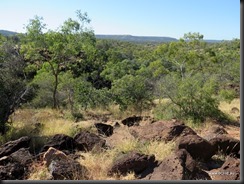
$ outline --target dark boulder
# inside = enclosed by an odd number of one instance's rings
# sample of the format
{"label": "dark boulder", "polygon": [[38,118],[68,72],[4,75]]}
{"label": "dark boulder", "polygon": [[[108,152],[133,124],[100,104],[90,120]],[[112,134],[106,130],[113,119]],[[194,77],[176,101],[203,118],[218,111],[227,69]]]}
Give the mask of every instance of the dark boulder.
{"label": "dark boulder", "polygon": [[114,174],[121,174],[123,175],[127,173],[132,171],[133,172],[136,174],[140,174],[141,173],[149,167],[155,164],[155,156],[153,155],[149,155],[141,154],[136,152],[132,152],[125,155],[121,158],[116,161],[115,162],[111,168],[108,173],[109,175]]}
{"label": "dark boulder", "polygon": [[1,158],[0,159],[0,180],[20,180],[24,179],[26,169],[28,168],[24,166],[24,165],[17,161],[11,156],[5,156]]}
{"label": "dark boulder", "polygon": [[22,148],[17,151],[11,154],[10,157],[14,158],[12,159],[14,160],[25,166],[30,163],[31,163],[33,159],[33,155],[30,155],[32,154],[28,151],[30,150],[26,148]]}
{"label": "dark boulder", "polygon": [[107,136],[111,136],[113,133],[113,126],[102,123],[96,123],[95,126],[97,129],[99,134],[106,135]]}
{"label": "dark boulder", "polygon": [[198,168],[196,162],[190,155],[186,150],[182,149],[177,151],[173,153],[158,164],[158,166],[154,168],[153,172],[146,176],[143,180],[199,180],[209,180],[211,179],[209,175],[205,172]]}
{"label": "dark boulder", "polygon": [[62,160],[52,160],[48,168],[50,172],[50,173],[53,177],[54,180],[83,180],[88,179],[89,176],[88,171],[85,167],[79,164],[79,162],[72,160],[64,160],[60,159]]}
{"label": "dark boulder", "polygon": [[28,148],[30,143],[30,139],[31,140],[28,136],[23,136],[25,137],[22,137],[16,140],[7,142],[8,143],[3,144],[0,148],[0,158],[4,156],[7,156],[15,152],[21,148]]}
{"label": "dark boulder", "polygon": [[145,125],[144,126],[130,127],[130,132],[134,137],[139,139],[140,140],[153,140],[164,141],[166,142],[178,139],[180,137],[188,135],[196,135],[196,134],[190,127],[186,126],[181,122],[175,121],[160,121]]}
{"label": "dark boulder", "polygon": [[22,180],[24,178],[25,170],[24,166],[17,162],[9,162],[5,165],[0,165],[0,180]]}
{"label": "dark boulder", "polygon": [[180,149],[186,149],[194,159],[202,160],[206,161],[210,159],[215,153],[214,148],[208,141],[197,135],[187,135],[185,136],[180,138],[177,143],[177,148]]}
{"label": "dark boulder", "polygon": [[226,135],[219,135],[215,137],[209,140],[209,141],[212,145],[214,148],[215,153],[217,154],[218,152],[222,153],[226,155],[228,155],[232,154],[240,158],[240,153],[239,155],[240,147],[240,141],[234,138],[230,137]]}
{"label": "dark boulder", "polygon": [[240,180],[240,159],[228,156],[225,161],[223,165],[219,168],[218,169],[214,169],[208,172],[212,179],[215,180]]}
{"label": "dark boulder", "polygon": [[120,122],[124,125],[128,126],[128,127],[136,125],[139,125],[139,122],[144,118],[140,116],[132,116],[130,117],[129,117],[125,119],[124,119]]}
{"label": "dark boulder", "polygon": [[53,136],[47,143],[47,144],[44,145],[41,152],[47,151],[50,147],[56,148],[56,149],[64,151],[65,150],[69,150],[67,151],[73,152],[75,148],[74,141],[75,140],[71,137],[67,135],[63,134],[57,134]]}
{"label": "dark boulder", "polygon": [[90,151],[94,149],[100,149],[105,147],[106,142],[105,140],[101,138],[97,135],[93,133],[91,133],[87,131],[82,131],[74,136],[74,139],[76,147],[79,151]]}

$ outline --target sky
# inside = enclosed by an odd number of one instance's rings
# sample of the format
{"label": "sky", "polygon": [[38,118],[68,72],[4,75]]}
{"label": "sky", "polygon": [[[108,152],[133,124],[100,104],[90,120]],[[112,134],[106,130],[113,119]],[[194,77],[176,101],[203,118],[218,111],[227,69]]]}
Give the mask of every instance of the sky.
{"label": "sky", "polygon": [[87,12],[88,16],[92,21],[88,26],[97,34],[127,35],[140,36],[166,36],[179,39],[189,32],[198,32],[204,35],[204,39],[231,40],[235,38],[240,38],[240,0],[0,0],[0,30],[9,30],[23,33],[26,32],[25,25],[36,15],[43,17],[43,22],[47,25],[47,29],[56,30],[63,22],[69,18],[76,19],[76,11]]}

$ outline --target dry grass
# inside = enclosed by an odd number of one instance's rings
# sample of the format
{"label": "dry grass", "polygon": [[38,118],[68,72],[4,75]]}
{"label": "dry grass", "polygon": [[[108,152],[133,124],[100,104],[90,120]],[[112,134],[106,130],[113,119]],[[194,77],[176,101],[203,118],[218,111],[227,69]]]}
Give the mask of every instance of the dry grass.
{"label": "dry grass", "polygon": [[[79,162],[87,168],[91,174],[90,178],[91,178],[94,180],[105,180],[109,179],[107,175],[107,173],[112,164],[113,160],[113,159],[110,158],[114,158],[116,153],[115,151],[109,150],[110,151],[106,151],[98,153],[90,153],[92,152],[85,153],[81,153],[82,156],[84,156],[84,159],[80,159]],[[112,179],[114,178],[109,178]]]}
{"label": "dry grass", "polygon": [[28,180],[46,180],[51,179],[52,176],[51,175],[48,170],[48,168],[44,165],[40,163],[37,163],[32,165],[30,171],[31,169],[31,172],[28,177]]}
{"label": "dry grass", "polygon": [[[79,152],[84,158],[81,157],[78,161],[88,169],[91,174],[90,178],[93,180],[136,180],[134,173],[129,173],[125,176],[108,176],[108,172],[115,160],[123,153],[127,153],[131,151],[136,151],[148,155],[155,155],[156,160],[161,161],[173,151],[175,147],[175,143],[173,142],[166,143],[159,141],[142,142],[134,137],[129,133],[129,129],[125,125],[115,129],[113,136],[106,138],[107,142],[111,144],[111,149],[100,152],[94,152],[92,151],[87,153]],[[12,132],[12,138],[20,136],[34,134],[35,126],[36,123],[41,123],[43,125],[38,132],[38,136],[51,136],[58,133],[62,133],[68,135],[73,136],[75,131],[79,129],[87,129],[92,130],[92,125],[93,121],[83,120],[76,123],[64,114],[68,112],[62,112],[51,109],[40,109],[36,110],[32,109],[19,109],[12,117],[12,124],[14,132]],[[132,111],[121,112],[117,106],[113,106],[106,110],[98,109],[88,112],[102,117],[103,116],[111,113],[110,118],[122,120],[123,118],[136,114]],[[47,168],[39,163],[35,163],[32,167],[28,180],[46,180],[51,178]],[[234,107],[240,109],[240,99],[234,99],[231,103],[221,102],[219,108],[225,113],[231,115],[234,119],[241,114],[230,110]],[[200,125],[192,124],[192,127],[196,130],[200,131],[213,125],[214,121],[208,120],[206,122]],[[148,112],[144,112],[146,115]]]}
{"label": "dry grass", "polygon": [[162,141],[152,141],[142,147],[141,150],[144,154],[151,155],[151,154],[155,155],[155,159],[159,161],[163,160],[166,157],[170,155],[173,151],[175,147],[175,142],[171,142],[165,143]]}
{"label": "dry grass", "polygon": [[72,126],[73,122],[69,120],[59,119],[50,119],[44,122],[43,121],[44,126],[42,130],[41,131],[41,135],[47,136],[51,136],[57,134],[65,134],[71,136],[72,134]]}
{"label": "dry grass", "polygon": [[[12,121],[12,128],[15,130],[19,130],[17,131],[22,132],[23,135],[37,134],[41,136],[50,136],[59,133],[63,133],[69,135],[72,133],[72,127],[73,121],[69,119],[65,119],[63,113],[57,110],[51,109],[20,109],[14,113],[11,117]],[[38,131],[35,131],[36,127],[36,124],[41,124],[41,126]]]}
{"label": "dry grass", "polygon": [[[238,98],[235,99],[230,102],[232,103],[225,102],[221,102],[219,106],[220,110],[230,116],[235,119],[239,116],[240,116],[240,99]],[[235,111],[231,110],[234,109],[233,108],[238,110]],[[239,113],[238,111],[239,109]]]}

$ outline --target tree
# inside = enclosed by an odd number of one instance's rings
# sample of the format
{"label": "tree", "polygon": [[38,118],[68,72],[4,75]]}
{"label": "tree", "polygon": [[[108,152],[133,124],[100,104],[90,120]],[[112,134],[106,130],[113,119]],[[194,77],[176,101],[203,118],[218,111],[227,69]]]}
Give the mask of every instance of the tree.
{"label": "tree", "polygon": [[51,73],[54,78],[53,93],[52,97],[53,99],[53,108],[59,108],[59,104],[57,96],[58,91],[59,78],[60,72],[64,70],[68,70],[69,64],[76,61],[80,58],[80,53],[84,47],[82,41],[87,36],[84,31],[84,27],[85,23],[89,23],[90,19],[88,18],[86,13],[84,14],[77,10],[77,16],[79,20],[74,20],[70,18],[63,24],[60,31],[53,31],[49,30],[47,33],[43,34],[43,30],[46,24],[42,23],[42,18],[37,16],[33,19],[31,19],[29,23],[26,27],[27,33],[21,49],[25,56],[25,60],[31,60],[36,63],[41,65],[46,63],[50,66],[49,68]]}
{"label": "tree", "polygon": [[6,124],[8,120],[10,115],[14,112],[16,108],[20,106],[20,104],[26,100],[25,97],[28,95],[29,89],[26,83],[24,71],[25,64],[23,59],[18,50],[18,46],[14,46],[11,42],[5,42],[1,45],[0,50],[1,55],[0,68],[0,133],[4,134],[6,131]]}

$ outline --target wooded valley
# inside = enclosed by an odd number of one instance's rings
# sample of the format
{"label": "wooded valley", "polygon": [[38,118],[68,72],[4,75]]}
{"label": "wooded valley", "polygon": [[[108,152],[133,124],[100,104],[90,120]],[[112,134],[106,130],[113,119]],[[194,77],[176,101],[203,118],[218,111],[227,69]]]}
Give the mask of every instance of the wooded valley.
{"label": "wooded valley", "polygon": [[86,28],[90,21],[86,13],[77,12],[77,19],[67,19],[57,30],[45,30],[45,23],[41,17],[36,16],[26,24],[26,33],[9,36],[0,35],[0,123],[1,143],[6,143],[10,139],[4,139],[13,129],[13,123],[11,117],[17,110],[43,111],[43,109],[52,109],[59,112],[69,111],[74,122],[84,118],[85,113],[91,110],[96,113],[97,109],[109,111],[117,106],[120,112],[132,112],[136,115],[143,115],[144,111],[150,112],[155,120],[170,120],[175,119],[196,124],[202,124],[209,119],[218,122],[236,122],[229,115],[220,110],[219,105],[223,102],[229,103],[234,99],[240,99],[240,39],[215,43],[208,43],[203,40],[204,35],[190,32],[183,35],[178,41],[161,43],[138,43],[96,38],[93,30]]}

